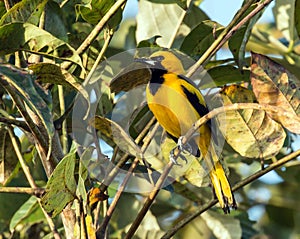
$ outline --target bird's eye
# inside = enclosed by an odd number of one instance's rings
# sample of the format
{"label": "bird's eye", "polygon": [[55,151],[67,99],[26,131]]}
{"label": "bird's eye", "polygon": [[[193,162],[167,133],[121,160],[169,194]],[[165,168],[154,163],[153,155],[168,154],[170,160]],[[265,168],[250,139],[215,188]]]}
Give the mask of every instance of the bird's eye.
{"label": "bird's eye", "polygon": [[164,58],[164,56],[158,56],[151,58],[156,61],[161,62]]}

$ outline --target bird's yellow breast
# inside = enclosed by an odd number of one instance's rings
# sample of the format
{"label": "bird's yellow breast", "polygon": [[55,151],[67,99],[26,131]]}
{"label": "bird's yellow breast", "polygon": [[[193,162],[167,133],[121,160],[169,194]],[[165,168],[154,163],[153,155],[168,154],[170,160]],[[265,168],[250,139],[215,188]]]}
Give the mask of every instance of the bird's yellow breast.
{"label": "bird's yellow breast", "polygon": [[[165,77],[164,83],[159,85],[155,86],[156,83],[149,83],[147,87],[146,94],[148,105],[150,109],[153,113],[156,118],[163,128],[170,134],[177,138],[183,135],[191,128],[193,123],[201,117],[199,115],[186,97],[181,86],[181,80],[174,74],[165,74],[164,79]],[[158,88],[153,95],[151,92],[150,87]]]}

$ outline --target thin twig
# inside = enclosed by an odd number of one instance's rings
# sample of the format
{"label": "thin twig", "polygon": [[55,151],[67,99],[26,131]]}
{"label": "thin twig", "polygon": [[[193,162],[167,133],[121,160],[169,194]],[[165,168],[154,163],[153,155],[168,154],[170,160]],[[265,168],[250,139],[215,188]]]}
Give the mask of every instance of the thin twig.
{"label": "thin twig", "polygon": [[102,47],[100,52],[97,57],[97,58],[92,67],[89,73],[89,75],[86,80],[87,81],[89,81],[91,77],[95,71],[100,62],[103,58],[104,54],[106,51],[112,38],[114,33],[113,29],[106,29],[105,35],[104,39],[105,39],[104,45]]}
{"label": "thin twig", "polygon": [[9,10],[11,7],[9,1],[10,0],[4,0],[4,4],[7,12],[8,10],[9,12]]}
{"label": "thin twig", "polygon": [[[140,160],[140,159],[136,157],[128,170],[125,177],[110,206],[99,228],[100,230],[100,235],[104,235],[105,232],[112,215],[121,196],[124,191],[127,184],[133,172],[138,165]],[[145,140],[143,145],[140,152],[144,153],[149,145],[155,134],[159,126],[158,122],[154,127],[149,135],[148,134],[147,140]],[[152,120],[147,123],[148,127],[144,128],[149,128],[153,123],[153,117]],[[144,137],[139,137],[139,138],[135,140],[138,141],[142,139]],[[147,133],[143,131],[142,131],[142,133]]]}
{"label": "thin twig", "polygon": [[13,147],[20,163],[22,169],[28,181],[30,186],[34,189],[38,188],[33,178],[28,166],[27,165],[19,148],[18,144],[17,139],[13,131],[12,127],[8,127],[8,131],[10,136]]}
{"label": "thin twig", "polygon": [[[94,28],[90,34],[88,36],[78,48],[76,51],[76,53],[80,55],[86,51],[91,44],[96,38],[102,30],[105,25],[110,18],[117,12],[117,10],[125,4],[127,0],[118,0],[108,11],[104,16],[98,23]],[[71,66],[72,63],[70,62],[64,62],[64,64],[62,64],[62,68],[67,69]]]}
{"label": "thin twig", "polygon": [[211,58],[236,31],[239,28],[248,21],[256,14],[260,11],[271,2],[274,0],[266,0],[261,3],[252,11],[244,18],[239,22],[238,22],[242,16],[255,1],[256,0],[251,0],[247,2],[246,2],[228,25],[222,32],[218,37],[205,52],[193,66],[191,67],[186,75],[187,77],[191,77],[201,66],[211,59]]}
{"label": "thin twig", "polygon": [[[31,187],[32,188],[36,190],[38,188],[32,175],[27,165],[19,148],[16,136],[15,136],[12,128],[10,127],[8,127],[8,131],[12,142],[12,144],[17,156],[20,163],[23,171]],[[47,213],[42,206],[40,198],[37,197],[37,200],[43,212],[49,226],[53,234],[53,237],[56,239],[61,239],[60,235],[58,233],[54,223],[52,219]]]}
{"label": "thin twig", "polygon": [[0,117],[0,122],[8,125],[14,125],[28,132],[30,132],[30,130],[27,124],[26,123],[26,122],[14,119],[12,119],[4,117]]}
{"label": "thin twig", "polygon": [[[62,131],[61,141],[63,153],[66,154],[68,149],[68,137],[67,126],[67,122],[65,119],[62,123],[61,127]],[[61,115],[63,115],[66,110],[64,95],[64,89],[62,85],[58,85],[58,94],[60,110]]]}
{"label": "thin twig", "polygon": [[33,195],[39,197],[45,192],[45,189],[43,188],[37,188],[19,187],[0,187],[0,193],[19,193]]}
{"label": "thin twig", "polygon": [[274,0],[267,0],[262,2],[261,2],[257,4],[256,8],[252,10],[249,14],[233,27],[226,35],[214,50],[211,54],[214,55],[225,43],[233,34],[247,22],[257,14],[264,8]]}
{"label": "thin twig", "polygon": [[132,238],[137,229],[142,222],[142,221],[149,209],[157,195],[174,164],[171,160],[167,165],[163,172],[159,178],[153,189],[149,195],[144,203],[142,208],[139,212],[135,219],[124,238],[124,239],[128,239]]}
{"label": "thin twig", "polygon": [[[238,183],[233,186],[232,190],[234,192],[237,190],[254,181],[260,177],[275,169],[276,169],[300,155],[300,150],[294,152],[271,164],[266,168],[259,171],[244,179]],[[182,220],[179,222],[177,222],[175,226],[171,229],[166,232],[161,238],[162,239],[167,239],[172,237],[175,233],[186,225],[201,214],[206,211],[217,203],[218,201],[217,199],[213,199],[208,202],[192,214],[188,215]]]}

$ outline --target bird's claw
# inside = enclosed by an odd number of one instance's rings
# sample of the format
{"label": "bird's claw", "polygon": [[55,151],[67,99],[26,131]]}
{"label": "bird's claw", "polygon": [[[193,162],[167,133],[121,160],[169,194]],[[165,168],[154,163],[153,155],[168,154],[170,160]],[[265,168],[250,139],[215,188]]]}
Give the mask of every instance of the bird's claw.
{"label": "bird's claw", "polygon": [[179,157],[187,164],[188,162],[186,158],[183,155],[179,154],[176,158],[175,154],[175,150],[180,148],[179,147],[178,145],[177,147],[173,148],[170,152],[169,158],[170,160],[173,164],[179,166],[183,166],[177,162],[177,158]]}
{"label": "bird's claw", "polygon": [[180,136],[178,140],[178,144],[177,142],[178,147],[181,151],[189,153],[191,155],[193,151],[193,150],[190,144],[187,143],[183,144],[183,136]]}

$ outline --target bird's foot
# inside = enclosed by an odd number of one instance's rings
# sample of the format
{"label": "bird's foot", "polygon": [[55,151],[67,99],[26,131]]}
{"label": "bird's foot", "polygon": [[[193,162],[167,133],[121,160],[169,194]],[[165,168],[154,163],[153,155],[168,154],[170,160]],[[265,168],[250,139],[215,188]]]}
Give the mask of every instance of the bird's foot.
{"label": "bird's foot", "polygon": [[188,162],[186,158],[183,155],[179,154],[176,158],[175,154],[175,150],[179,150],[183,152],[189,152],[187,153],[192,154],[192,148],[188,143],[184,144],[183,143],[183,138],[181,135],[178,140],[177,146],[171,150],[169,157],[170,161],[174,163],[174,165],[183,166],[177,162],[177,158],[179,157],[187,164]]}

